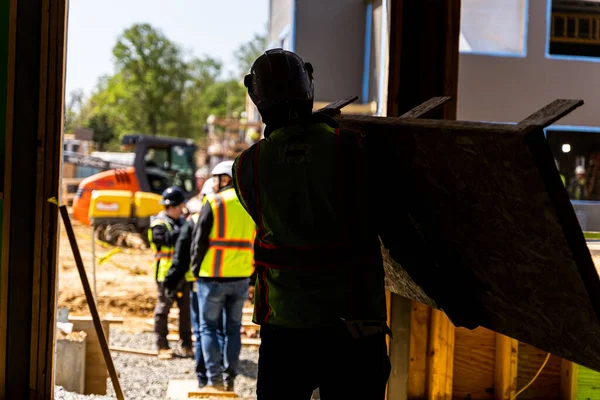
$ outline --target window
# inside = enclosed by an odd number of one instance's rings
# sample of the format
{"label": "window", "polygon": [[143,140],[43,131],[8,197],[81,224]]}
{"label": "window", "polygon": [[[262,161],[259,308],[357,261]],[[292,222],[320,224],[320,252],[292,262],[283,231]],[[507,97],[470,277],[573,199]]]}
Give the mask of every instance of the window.
{"label": "window", "polygon": [[468,53],[522,57],[526,55],[526,43],[528,0],[462,0],[461,15],[460,52]]}
{"label": "window", "polygon": [[561,58],[565,57],[572,58],[595,58],[600,57],[600,1],[596,0],[581,0],[577,1],[567,0],[549,0],[549,28],[548,49],[547,56],[550,58],[556,57]]}
{"label": "window", "polygon": [[149,149],[145,157],[146,170],[149,182],[153,192],[159,194],[167,188],[171,186],[177,186],[189,193],[193,192],[195,188],[194,171],[195,167],[193,149],[194,148],[175,145],[174,146],[161,148],[153,148]]}

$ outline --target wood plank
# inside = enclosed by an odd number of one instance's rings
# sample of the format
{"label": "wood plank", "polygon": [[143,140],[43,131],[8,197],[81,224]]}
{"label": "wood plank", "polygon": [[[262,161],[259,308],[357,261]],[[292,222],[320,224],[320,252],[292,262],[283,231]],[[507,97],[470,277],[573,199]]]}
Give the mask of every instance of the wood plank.
{"label": "wood plank", "polygon": [[170,380],[168,384],[166,398],[173,400],[181,400],[191,398],[239,398],[235,392],[226,392],[216,391],[213,389],[199,389],[196,380]]}
{"label": "wood plank", "polygon": [[396,295],[390,295],[390,305],[388,308],[391,312],[388,322],[393,335],[393,340],[389,340],[389,354],[391,366],[391,371],[387,388],[386,399],[390,400],[405,399],[407,395],[408,389],[410,363],[409,356],[411,329],[411,325],[412,301],[403,297]]}
{"label": "wood plank", "polygon": [[453,366],[454,354],[455,332],[454,326],[449,320],[444,313],[438,310],[432,310],[431,315],[431,321],[428,346],[427,363],[426,388],[427,388],[426,399],[431,400],[452,400]]}
{"label": "wood plank", "polygon": [[409,360],[409,377],[407,391],[407,396],[408,400],[417,400],[424,399],[426,394],[427,356],[427,350],[431,309],[428,307],[416,301],[412,301],[412,307],[410,325]]}
{"label": "wood plank", "polygon": [[495,378],[495,398],[498,400],[511,400],[517,391],[518,363],[518,358],[519,342],[502,334],[495,334],[496,349]]}
{"label": "wood plank", "polygon": [[409,118],[423,118],[434,111],[437,110],[450,101],[452,97],[444,96],[442,97],[434,97],[405,113],[398,118],[408,119]]}
{"label": "wood plank", "polygon": [[480,327],[473,331],[462,328],[456,328],[455,337],[453,384],[452,394],[454,399],[476,399],[481,400],[485,399],[494,400],[494,387],[495,351],[496,345],[494,332]]}
{"label": "wood plank", "polygon": [[[107,379],[109,375],[103,358],[102,353],[96,332],[91,318],[77,318],[72,321],[74,331],[85,331],[87,335],[86,342],[86,360],[85,383],[85,394],[92,394],[105,395],[107,391]],[[103,321],[102,324],[104,331],[107,336],[107,340],[109,340],[109,322]]]}
{"label": "wood plank", "polygon": [[585,101],[581,100],[558,99],[532,114],[518,123],[519,126],[531,126],[533,125],[541,127],[545,127],[557,121],[570,113],[577,108],[583,105]]}
{"label": "wood plank", "polygon": [[561,372],[560,389],[561,393],[560,400],[576,400],[578,391],[578,365],[564,359],[561,359]]}
{"label": "wood plank", "polygon": [[[108,316],[104,316],[103,318],[102,316],[102,321],[107,323],[110,324],[123,324],[124,322],[124,317]],[[87,321],[91,322],[93,317],[89,316],[75,316],[69,315],[68,320],[71,322]]]}
{"label": "wood plank", "polygon": [[157,351],[141,349],[127,348],[125,347],[111,346],[110,349],[112,351],[123,353],[139,355],[153,356],[157,356],[158,352]]}
{"label": "wood plank", "polygon": [[[254,338],[242,337],[241,339],[242,345],[247,346],[259,346],[261,342],[260,338]],[[179,342],[179,336],[180,335],[171,333],[167,335],[167,340],[170,342]],[[192,337],[192,341],[195,342],[195,338],[193,334]]]}
{"label": "wood plank", "polygon": [[[519,395],[518,400],[535,400],[539,399],[552,400],[559,400],[561,391],[560,388],[561,360],[559,357],[552,355],[545,367],[537,378],[528,389]],[[517,386],[519,390],[529,383],[543,363],[548,353],[527,344],[520,342],[518,351],[519,357]]]}

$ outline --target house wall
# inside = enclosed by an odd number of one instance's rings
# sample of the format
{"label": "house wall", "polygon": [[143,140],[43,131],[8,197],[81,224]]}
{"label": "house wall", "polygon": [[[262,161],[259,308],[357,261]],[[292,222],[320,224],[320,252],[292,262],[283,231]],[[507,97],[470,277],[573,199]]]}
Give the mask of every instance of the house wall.
{"label": "house wall", "polygon": [[268,43],[270,47],[282,47],[282,40],[284,40],[286,36],[291,39],[292,26],[295,0],[270,0],[269,17],[269,30],[267,43]]}
{"label": "house wall", "polygon": [[307,61],[313,64],[315,71],[315,101],[332,101],[353,95],[361,96],[362,91],[364,64],[364,46],[365,42],[366,8],[364,0],[329,0],[325,2],[321,0],[303,0],[296,2],[295,41],[294,51]]}
{"label": "house wall", "polygon": [[600,115],[597,111],[600,107],[600,63],[580,60],[550,59],[546,58],[548,4],[545,0],[529,0],[527,51],[527,55],[521,58],[471,54],[461,53],[459,68],[458,118],[465,120],[516,122],[526,117],[548,103],[558,98],[584,99],[585,105],[558,122],[563,125],[600,126]]}

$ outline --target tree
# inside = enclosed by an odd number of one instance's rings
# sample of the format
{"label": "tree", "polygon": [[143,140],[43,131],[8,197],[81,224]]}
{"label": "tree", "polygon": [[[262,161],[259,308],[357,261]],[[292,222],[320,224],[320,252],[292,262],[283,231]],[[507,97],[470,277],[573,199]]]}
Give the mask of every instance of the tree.
{"label": "tree", "polygon": [[267,39],[266,35],[255,34],[252,40],[239,46],[237,50],[234,53],[238,66],[238,71],[241,77],[248,73],[253,62],[257,58],[265,51],[267,44]]}
{"label": "tree", "polygon": [[167,39],[162,32],[148,24],[135,24],[120,36],[113,50],[117,70],[121,77],[123,86],[128,95],[121,100],[124,111],[134,124],[137,129],[157,135],[161,126],[170,121],[172,114],[180,104],[187,81],[187,65],[183,62],[180,48]]}
{"label": "tree", "polygon": [[69,92],[69,100],[65,101],[66,105],[65,109],[64,132],[66,133],[70,132],[74,129],[81,124],[82,111],[84,102],[83,103],[84,95],[83,90],[79,89]]}
{"label": "tree", "polygon": [[91,117],[88,123],[88,128],[93,130],[93,141],[98,143],[99,151],[104,151],[106,144],[110,142],[115,138],[115,134],[114,129],[108,118],[107,114],[96,114]]}

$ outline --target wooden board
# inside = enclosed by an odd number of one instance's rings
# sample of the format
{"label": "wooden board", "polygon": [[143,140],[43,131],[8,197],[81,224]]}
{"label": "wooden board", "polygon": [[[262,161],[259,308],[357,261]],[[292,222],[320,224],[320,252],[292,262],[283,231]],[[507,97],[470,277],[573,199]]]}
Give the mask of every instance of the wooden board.
{"label": "wooden board", "polygon": [[189,398],[240,398],[235,392],[223,392],[206,389],[199,389],[198,384],[196,380],[170,380],[168,384],[166,399],[169,400],[186,400]]}
{"label": "wooden board", "polygon": [[[377,207],[370,208],[383,214],[375,217],[382,222],[380,236],[387,251],[386,261],[396,275],[388,274],[388,288],[396,293],[443,309],[455,325],[472,328],[482,326],[600,371],[600,323],[596,314],[600,307],[600,281],[573,209],[556,168],[541,126],[531,124],[513,125],[472,122],[350,116],[341,116],[342,127],[366,132],[373,189],[376,194],[384,187],[395,187],[402,195],[377,196]],[[552,112],[564,114],[564,103],[554,111],[547,109],[535,121],[552,121]],[[410,279],[403,279],[402,270]]]}
{"label": "wooden board", "polygon": [[496,335],[494,332],[484,328],[478,328],[473,331],[462,328],[456,328],[455,333],[454,366],[453,393],[453,398],[457,399],[488,400],[494,400],[494,386]]}
{"label": "wooden board", "polygon": [[[92,317],[76,318],[69,318],[73,325],[73,331],[85,331],[87,335],[86,352],[85,392],[85,394],[94,394],[105,395],[107,391],[107,379],[109,375],[106,366],[97,336],[91,318]],[[102,321],[103,327],[107,341],[109,341],[109,321]]]}
{"label": "wooden board", "polygon": [[[529,388],[519,395],[518,400],[536,400],[540,399],[549,400],[559,400],[561,391],[560,389],[561,359],[553,355],[548,362],[538,377]],[[545,360],[547,353],[532,346],[523,343],[519,343],[519,350],[518,373],[517,384],[518,390],[528,384],[537,372]]]}

